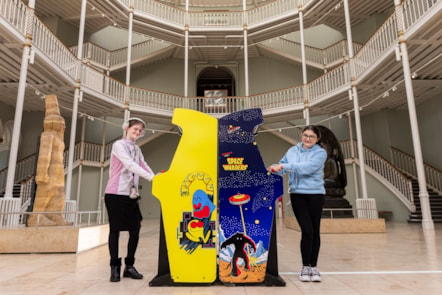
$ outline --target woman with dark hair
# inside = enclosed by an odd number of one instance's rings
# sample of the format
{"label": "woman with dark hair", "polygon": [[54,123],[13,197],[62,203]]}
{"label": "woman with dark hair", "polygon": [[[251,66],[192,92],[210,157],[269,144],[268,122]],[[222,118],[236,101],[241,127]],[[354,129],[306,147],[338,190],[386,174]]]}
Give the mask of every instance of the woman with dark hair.
{"label": "woman with dark hair", "polygon": [[301,142],[290,148],[278,164],[274,164],[267,168],[270,171],[281,175],[289,172],[289,190],[292,207],[302,233],[300,247],[302,258],[302,269],[300,275],[300,281],[306,281],[321,282],[321,277],[317,265],[320,246],[320,223],[325,197],[325,190],[323,176],[323,171],[328,152],[320,145],[320,141],[321,135],[318,127],[310,125],[303,128]]}
{"label": "woman with dark hair", "polygon": [[135,143],[138,138],[142,135],[146,124],[139,118],[130,118],[122,125],[125,132],[125,137],[115,142],[112,147],[109,172],[109,178],[105,192],[105,203],[108,214],[110,228],[108,245],[110,254],[110,261],[111,271],[110,282],[120,282],[121,260],[118,255],[120,231],[129,231],[129,238],[127,248],[127,254],[123,276],[135,279],[142,279],[143,275],[138,272],[134,266],[136,249],[137,249],[142,218],[138,202],[139,196],[138,192],[139,176],[151,181],[155,175],[152,170],[145,161],[141,150]]}

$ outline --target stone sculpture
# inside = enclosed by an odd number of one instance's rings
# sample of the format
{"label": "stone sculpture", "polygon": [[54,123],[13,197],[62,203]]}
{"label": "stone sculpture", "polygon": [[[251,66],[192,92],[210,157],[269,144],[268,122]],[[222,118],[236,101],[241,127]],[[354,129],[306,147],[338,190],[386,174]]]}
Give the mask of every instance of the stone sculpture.
{"label": "stone sculpture", "polygon": [[339,142],[336,137],[331,130],[326,127],[320,125],[316,127],[320,128],[321,136],[321,142],[325,147],[327,151],[328,156],[325,164],[324,171],[324,177],[326,193],[326,196],[333,197],[341,197],[346,194],[345,189],[347,182],[346,172],[344,158]]}
{"label": "stone sculpture", "polygon": [[44,130],[41,135],[40,146],[37,164],[37,169],[35,179],[37,186],[33,207],[33,212],[46,212],[41,214],[30,214],[28,221],[28,226],[46,226],[67,225],[69,224],[65,219],[62,213],[64,211],[65,203],[64,180],[64,172],[63,155],[65,146],[64,141],[65,122],[60,113],[56,95],[45,95],[46,111],[44,121]]}

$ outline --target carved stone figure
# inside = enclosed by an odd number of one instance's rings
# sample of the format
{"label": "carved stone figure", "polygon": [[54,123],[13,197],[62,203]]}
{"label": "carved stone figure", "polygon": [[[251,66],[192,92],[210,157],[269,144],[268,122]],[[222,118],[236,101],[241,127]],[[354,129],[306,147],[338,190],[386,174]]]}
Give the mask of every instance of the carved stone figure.
{"label": "carved stone figure", "polygon": [[326,193],[326,196],[333,197],[341,197],[346,194],[345,189],[347,182],[345,165],[344,158],[343,154],[341,150],[340,144],[335,136],[331,130],[326,127],[322,126],[316,126],[320,129],[321,135],[321,141],[326,149],[328,154],[324,169],[324,177]]}
{"label": "carved stone figure", "polygon": [[46,112],[44,120],[44,130],[41,135],[40,146],[35,179],[37,186],[35,198],[33,206],[33,212],[53,212],[55,213],[34,214],[30,214],[28,221],[28,226],[45,226],[68,225],[62,213],[65,205],[64,178],[64,172],[63,155],[65,146],[64,141],[65,122],[63,118],[60,114],[57,98],[54,94],[45,96]]}

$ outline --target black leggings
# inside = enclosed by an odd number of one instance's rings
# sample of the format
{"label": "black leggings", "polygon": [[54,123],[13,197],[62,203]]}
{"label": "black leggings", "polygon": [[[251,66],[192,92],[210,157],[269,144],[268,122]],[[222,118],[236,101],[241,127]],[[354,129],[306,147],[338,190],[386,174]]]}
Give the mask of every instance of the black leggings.
{"label": "black leggings", "polygon": [[300,244],[303,265],[315,267],[317,264],[321,241],[320,240],[320,223],[325,197],[321,194],[290,194],[291,204],[296,218],[301,229],[302,236]]}
{"label": "black leggings", "polygon": [[[129,233],[129,237],[127,249],[127,255],[126,259],[130,260],[134,260],[139,238],[140,229],[138,228],[139,229],[130,230]],[[120,231],[110,231],[109,234],[109,238],[108,243],[111,259],[115,259],[115,260],[119,258],[119,241]]]}

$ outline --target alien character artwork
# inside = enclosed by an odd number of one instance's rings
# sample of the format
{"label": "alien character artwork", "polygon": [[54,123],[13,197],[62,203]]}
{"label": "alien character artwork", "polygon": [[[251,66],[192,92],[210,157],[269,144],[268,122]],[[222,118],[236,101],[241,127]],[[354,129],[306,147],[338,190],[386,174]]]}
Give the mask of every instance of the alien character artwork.
{"label": "alien character artwork", "polygon": [[234,251],[232,256],[231,265],[231,276],[237,277],[242,273],[238,267],[238,259],[241,258],[245,264],[244,267],[246,270],[250,270],[250,264],[249,260],[250,250],[250,246],[253,250],[253,252],[256,252],[256,247],[253,241],[249,238],[245,236],[241,233],[236,233],[228,239],[222,243],[220,248],[223,249],[227,248],[227,246],[232,245],[234,246]]}
{"label": "alien character artwork", "polygon": [[219,279],[224,283],[259,283],[265,281],[270,242],[270,237],[273,227],[273,220],[276,200],[283,194],[282,177],[267,172],[254,138],[256,130],[263,121],[261,109],[249,109],[230,114],[218,120],[218,154],[219,222]]}

